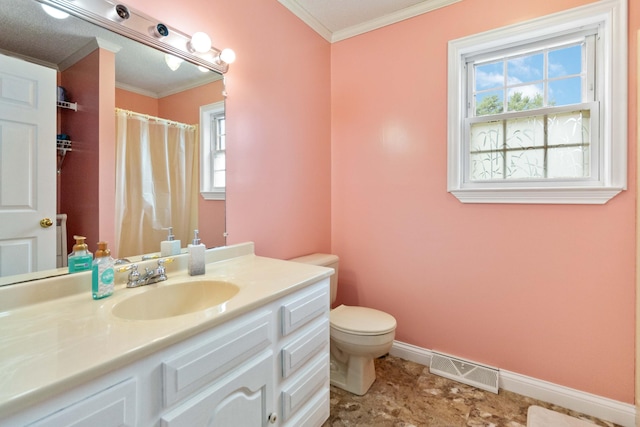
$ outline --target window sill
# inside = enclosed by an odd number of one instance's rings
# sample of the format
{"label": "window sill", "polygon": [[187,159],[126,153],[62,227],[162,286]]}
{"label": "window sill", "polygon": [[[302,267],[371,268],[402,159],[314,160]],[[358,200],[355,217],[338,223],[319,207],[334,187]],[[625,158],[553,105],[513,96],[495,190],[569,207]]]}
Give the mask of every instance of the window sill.
{"label": "window sill", "polygon": [[226,194],[227,193],[223,192],[202,191],[200,193],[204,200],[225,200],[226,198]]}
{"label": "window sill", "polygon": [[604,204],[621,192],[624,188],[605,187],[589,188],[549,188],[505,189],[494,188],[480,189],[460,189],[448,190],[463,203],[496,203],[527,204]]}

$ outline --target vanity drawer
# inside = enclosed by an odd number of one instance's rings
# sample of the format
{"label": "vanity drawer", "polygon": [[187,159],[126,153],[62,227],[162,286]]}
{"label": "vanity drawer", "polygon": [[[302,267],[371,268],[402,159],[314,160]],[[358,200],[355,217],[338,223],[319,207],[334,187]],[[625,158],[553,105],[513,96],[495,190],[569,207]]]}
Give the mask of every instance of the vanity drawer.
{"label": "vanity drawer", "polygon": [[329,311],[330,301],[329,278],[321,282],[324,286],[318,287],[314,286],[314,290],[282,305],[281,310],[282,336],[286,336],[316,318]]}
{"label": "vanity drawer", "polygon": [[282,415],[284,421],[288,420],[301,408],[311,400],[315,394],[322,390],[323,386],[328,386],[329,380],[329,353],[322,355],[298,374],[296,380],[282,390],[281,396],[282,402]]}
{"label": "vanity drawer", "polygon": [[283,427],[314,427],[321,426],[330,417],[330,390],[328,385],[310,399],[309,404],[300,411],[292,418],[284,422]]}
{"label": "vanity drawer", "polygon": [[264,312],[258,316],[254,316],[230,328],[225,328],[224,334],[219,335],[198,346],[184,352],[179,355],[168,360],[162,364],[164,405],[167,407],[189,395],[235,368],[271,345],[270,332],[270,317],[272,312]]}
{"label": "vanity drawer", "polygon": [[324,349],[328,355],[329,349],[329,321],[326,317],[319,320],[315,326],[299,338],[286,346],[281,350],[282,360],[282,377],[286,378],[301,367],[307,362]]}
{"label": "vanity drawer", "polygon": [[113,426],[136,427],[136,380],[131,378],[114,385],[66,407],[29,425],[31,427],[57,427],[61,426],[76,427]]}

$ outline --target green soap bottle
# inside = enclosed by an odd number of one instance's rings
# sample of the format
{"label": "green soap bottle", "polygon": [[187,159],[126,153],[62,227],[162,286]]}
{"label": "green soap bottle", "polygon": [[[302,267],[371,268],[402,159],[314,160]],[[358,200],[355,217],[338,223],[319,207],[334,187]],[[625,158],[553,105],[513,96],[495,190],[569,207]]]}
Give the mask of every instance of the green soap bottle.
{"label": "green soap bottle", "polygon": [[92,266],[92,295],[93,299],[100,299],[110,296],[114,291],[114,260],[111,256],[106,242],[98,242],[98,246]]}
{"label": "green soap bottle", "polygon": [[82,236],[74,235],[76,242],[71,253],[68,256],[68,269],[69,273],[72,273],[84,271],[90,271],[92,267],[93,256],[91,252],[89,252],[87,244],[85,242],[86,237]]}

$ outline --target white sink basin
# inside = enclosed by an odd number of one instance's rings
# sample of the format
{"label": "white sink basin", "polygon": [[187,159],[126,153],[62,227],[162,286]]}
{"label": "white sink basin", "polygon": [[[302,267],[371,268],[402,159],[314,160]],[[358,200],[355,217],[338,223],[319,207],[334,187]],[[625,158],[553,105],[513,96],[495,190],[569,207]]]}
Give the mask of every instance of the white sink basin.
{"label": "white sink basin", "polygon": [[[148,289],[144,292],[138,293],[116,304],[112,310],[113,315],[122,319],[135,320],[151,320],[167,318],[201,311],[221,305],[228,301],[239,292],[239,287],[229,282],[203,279],[204,280],[193,280],[169,285],[161,284],[157,287]],[[120,292],[126,292],[129,290],[125,289]]]}

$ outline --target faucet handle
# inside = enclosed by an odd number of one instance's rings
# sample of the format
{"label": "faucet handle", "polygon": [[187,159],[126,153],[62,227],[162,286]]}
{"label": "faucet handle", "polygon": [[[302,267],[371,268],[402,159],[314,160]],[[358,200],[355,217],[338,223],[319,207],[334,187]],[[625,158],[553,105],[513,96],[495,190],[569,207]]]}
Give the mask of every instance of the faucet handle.
{"label": "faucet handle", "polygon": [[134,282],[139,279],[140,273],[138,272],[138,268],[137,264],[131,264],[129,270],[130,268],[130,271],[128,277],[128,282]]}
{"label": "faucet handle", "polygon": [[167,276],[166,275],[165,263],[171,263],[173,260],[173,258],[162,258],[157,261],[158,266],[156,271],[157,273],[161,278],[161,280],[166,280]]}
{"label": "faucet handle", "polygon": [[116,271],[119,272],[125,272],[131,270],[136,270],[136,272],[138,267],[137,264],[132,263],[122,267],[117,268]]}
{"label": "faucet handle", "polygon": [[129,287],[133,284],[139,279],[140,275],[138,271],[138,265],[133,263],[126,266],[118,268],[116,272],[122,272],[129,271],[128,278],[127,286]]}

